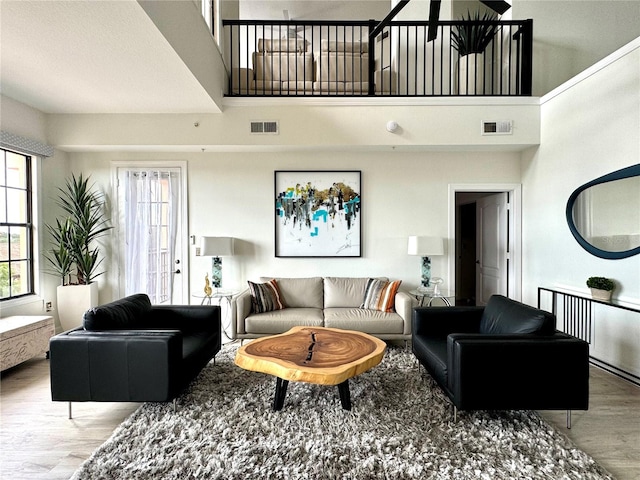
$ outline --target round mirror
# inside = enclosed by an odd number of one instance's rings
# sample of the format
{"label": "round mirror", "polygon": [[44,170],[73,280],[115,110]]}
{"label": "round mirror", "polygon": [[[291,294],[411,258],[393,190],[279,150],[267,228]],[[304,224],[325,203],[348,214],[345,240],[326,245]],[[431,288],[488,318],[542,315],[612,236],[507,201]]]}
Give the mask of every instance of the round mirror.
{"label": "round mirror", "polygon": [[640,253],[640,164],[619,170],[598,178],[580,187],[573,192],[568,201],[566,211],[567,222],[572,233],[580,245],[593,255],[603,258],[612,259],[626,258]]}

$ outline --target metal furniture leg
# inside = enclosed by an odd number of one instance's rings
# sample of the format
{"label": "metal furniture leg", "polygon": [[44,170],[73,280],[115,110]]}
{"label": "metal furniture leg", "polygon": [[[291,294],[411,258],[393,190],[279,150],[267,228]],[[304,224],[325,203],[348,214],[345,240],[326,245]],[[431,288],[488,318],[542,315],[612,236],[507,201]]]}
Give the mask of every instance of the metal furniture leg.
{"label": "metal furniture leg", "polygon": [[284,400],[286,395],[288,384],[289,382],[278,377],[276,383],[276,390],[274,398],[273,407],[273,411],[278,411],[283,408]]}
{"label": "metal furniture leg", "polygon": [[341,402],[343,409],[347,410],[351,410],[350,392],[349,388],[348,379],[338,385],[339,394]]}

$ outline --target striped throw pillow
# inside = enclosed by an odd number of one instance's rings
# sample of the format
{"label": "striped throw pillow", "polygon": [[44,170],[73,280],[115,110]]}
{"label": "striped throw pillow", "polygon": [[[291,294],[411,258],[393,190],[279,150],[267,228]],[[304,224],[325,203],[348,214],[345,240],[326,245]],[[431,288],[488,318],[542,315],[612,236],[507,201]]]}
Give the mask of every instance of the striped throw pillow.
{"label": "striped throw pillow", "polygon": [[248,281],[249,288],[251,293],[252,309],[253,313],[261,313],[284,309],[285,305],[278,287],[276,280],[273,279],[265,283],[255,283]]}
{"label": "striped throw pillow", "polygon": [[401,283],[401,280],[390,282],[377,279],[369,279],[365,289],[364,300],[361,308],[365,309],[376,310],[384,312],[393,312],[395,307],[395,296]]}

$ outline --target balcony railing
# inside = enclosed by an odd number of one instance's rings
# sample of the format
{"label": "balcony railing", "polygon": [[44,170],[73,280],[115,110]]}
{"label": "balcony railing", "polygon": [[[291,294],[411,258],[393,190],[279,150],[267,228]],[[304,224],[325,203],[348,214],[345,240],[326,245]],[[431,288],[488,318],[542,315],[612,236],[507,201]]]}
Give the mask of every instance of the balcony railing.
{"label": "balcony railing", "polygon": [[[532,91],[532,21],[438,21],[436,40],[427,41],[428,22],[391,22],[374,38],[369,36],[379,21],[265,21],[223,20],[225,50],[224,55],[229,71],[228,96],[530,96]],[[487,27],[492,32],[482,54],[461,55],[452,39],[461,28]]]}

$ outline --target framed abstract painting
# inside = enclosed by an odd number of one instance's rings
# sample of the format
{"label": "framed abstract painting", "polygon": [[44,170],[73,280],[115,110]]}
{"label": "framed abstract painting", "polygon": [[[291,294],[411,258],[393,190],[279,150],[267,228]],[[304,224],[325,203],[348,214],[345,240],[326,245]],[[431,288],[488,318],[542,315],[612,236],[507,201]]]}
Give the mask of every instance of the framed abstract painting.
{"label": "framed abstract painting", "polygon": [[361,257],[361,171],[275,171],[275,257]]}

